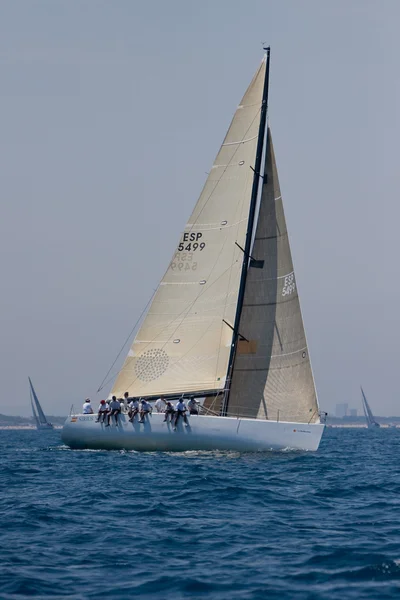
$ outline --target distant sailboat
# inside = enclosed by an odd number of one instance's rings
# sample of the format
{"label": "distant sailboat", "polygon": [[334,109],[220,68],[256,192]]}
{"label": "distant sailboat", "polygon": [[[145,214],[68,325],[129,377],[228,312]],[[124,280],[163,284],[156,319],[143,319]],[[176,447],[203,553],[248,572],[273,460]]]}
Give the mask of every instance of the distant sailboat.
{"label": "distant sailboat", "polygon": [[47,429],[53,429],[53,425],[48,422],[40,404],[36,393],[31,380],[30,377],[28,377],[30,388],[31,405],[34,419],[38,430]]}
{"label": "distant sailboat", "polygon": [[379,428],[380,424],[376,421],[374,416],[369,405],[362,387],[361,386],[362,402],[363,408],[368,428]]}
{"label": "distant sailboat", "polygon": [[194,396],[205,401],[200,415],[190,415],[186,428],[181,421],[176,429],[160,414],[154,414],[142,423],[130,422],[123,413],[118,424],[109,427],[97,422],[94,415],[72,414],[65,422],[62,434],[63,442],[74,448],[92,448],[150,450],[210,450],[217,449],[252,451],[289,448],[311,450],[318,449],[324,426],[320,421],[318,404],[292,260],[270,129],[267,122],[267,113],[270,54],[269,48],[235,113],[227,133],[175,252],[116,380],[111,394],[119,398],[126,392],[132,397],[154,400],[163,395],[167,401]]}

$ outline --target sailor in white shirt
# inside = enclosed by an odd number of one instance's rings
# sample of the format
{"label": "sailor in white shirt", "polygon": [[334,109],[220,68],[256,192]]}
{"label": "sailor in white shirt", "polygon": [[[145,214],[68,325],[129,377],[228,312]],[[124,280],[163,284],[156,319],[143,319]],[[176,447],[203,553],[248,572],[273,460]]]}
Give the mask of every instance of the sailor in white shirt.
{"label": "sailor in white shirt", "polygon": [[105,400],[101,400],[98,409],[98,416],[96,420],[96,422],[103,422],[104,424],[106,416],[109,410],[109,406],[107,402]]}
{"label": "sailor in white shirt", "polygon": [[182,417],[187,427],[188,423],[186,414],[187,408],[183,400],[183,395],[182,397],[177,403],[175,407],[176,413],[175,421],[174,426],[174,430],[176,430],[178,422],[180,417]]}
{"label": "sailor in white shirt", "polygon": [[139,411],[139,402],[137,398],[132,398],[128,405],[128,413],[129,421],[132,422]]}
{"label": "sailor in white shirt", "polygon": [[140,413],[140,418],[139,423],[144,423],[146,415],[152,412],[152,408],[149,402],[148,402],[144,399],[143,398],[141,402]]}
{"label": "sailor in white shirt", "polygon": [[86,399],[83,405],[83,411],[82,409],[83,414],[93,414],[93,410],[89,398],[86,398]]}
{"label": "sailor in white shirt", "polygon": [[166,408],[166,402],[164,396],[161,396],[160,398],[156,400],[155,405],[155,407],[158,413],[164,413]]}
{"label": "sailor in white shirt", "polygon": [[125,392],[124,395],[123,404],[124,402],[124,412],[127,412],[130,401],[134,398],[130,398],[128,392]]}

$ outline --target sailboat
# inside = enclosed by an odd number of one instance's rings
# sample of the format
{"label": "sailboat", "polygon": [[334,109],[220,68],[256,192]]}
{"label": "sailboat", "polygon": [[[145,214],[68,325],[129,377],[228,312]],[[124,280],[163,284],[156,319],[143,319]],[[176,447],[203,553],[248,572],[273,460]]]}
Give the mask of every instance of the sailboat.
{"label": "sailboat", "polygon": [[34,388],[30,377],[28,377],[30,388],[30,393],[31,405],[32,411],[36,426],[37,430],[49,429],[53,429],[53,425],[47,421],[46,417],[43,411]]}
{"label": "sailboat", "polygon": [[320,419],[317,397],[300,307],[297,285],[291,255],[271,134],[267,121],[270,61],[270,49],[266,47],[266,53],[238,107],[190,218],[185,227],[171,261],[137,333],[123,365],[117,376],[110,396],[122,397],[126,391],[131,397],[155,400],[162,394],[166,400],[197,398],[202,405],[200,414],[188,416],[187,426],[181,418],[175,429],[161,414],[151,414],[143,424],[122,414],[117,425],[111,420],[111,427],[96,422],[96,415],[71,414],[64,423],[62,440],[72,448],[185,451],[190,450],[215,450],[261,451],[279,449],[317,450],[324,428]]}
{"label": "sailboat", "polygon": [[380,425],[376,420],[372,412],[362,387],[361,386],[362,402],[363,408],[368,428],[378,428],[381,426]]}

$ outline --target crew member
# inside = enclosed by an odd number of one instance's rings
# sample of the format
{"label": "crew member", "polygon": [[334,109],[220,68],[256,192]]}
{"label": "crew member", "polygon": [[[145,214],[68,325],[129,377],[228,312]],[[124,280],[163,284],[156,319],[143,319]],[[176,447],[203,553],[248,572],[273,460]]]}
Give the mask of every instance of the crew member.
{"label": "crew member", "polygon": [[170,422],[172,422],[175,411],[175,410],[172,403],[169,401],[166,402],[165,415],[164,422],[168,422],[168,416],[170,416]]}
{"label": "crew member", "polygon": [[180,417],[182,417],[185,423],[186,427],[188,426],[188,423],[186,414],[187,408],[184,402],[183,395],[182,397],[177,403],[175,407],[176,411],[175,421],[174,426],[174,430],[176,430],[178,423]]}
{"label": "crew member", "polygon": [[193,395],[189,400],[187,404],[189,410],[189,414],[192,415],[198,415],[199,413],[199,404],[195,399]]}
{"label": "crew member", "polygon": [[166,402],[164,396],[161,396],[155,403],[155,407],[157,411],[157,413],[164,413],[166,409]]}
{"label": "crew member", "polygon": [[83,405],[83,411],[82,409],[83,414],[93,414],[93,410],[89,398],[86,398],[86,399]]}
{"label": "crew member", "polygon": [[130,403],[133,399],[132,397],[129,397],[129,393],[127,392],[125,392],[124,395],[124,404],[125,412],[128,411],[128,407]]}
{"label": "crew member", "polygon": [[104,423],[108,412],[109,410],[109,406],[106,400],[101,400],[98,409],[98,416],[96,420],[96,422],[100,422]]}
{"label": "crew member", "polygon": [[121,412],[121,407],[120,403],[117,399],[116,396],[112,396],[112,399],[110,403],[109,408],[108,414],[107,416],[108,422],[106,426],[110,426],[110,420],[113,415],[114,417],[116,426],[118,426],[118,416]]}
{"label": "crew member", "polygon": [[135,417],[139,412],[139,402],[137,398],[131,398],[131,400],[128,405],[128,417],[130,422],[133,422]]}
{"label": "crew member", "polygon": [[152,408],[149,402],[148,402],[144,399],[142,399],[140,409],[140,418],[139,423],[144,423],[146,415],[152,412]]}

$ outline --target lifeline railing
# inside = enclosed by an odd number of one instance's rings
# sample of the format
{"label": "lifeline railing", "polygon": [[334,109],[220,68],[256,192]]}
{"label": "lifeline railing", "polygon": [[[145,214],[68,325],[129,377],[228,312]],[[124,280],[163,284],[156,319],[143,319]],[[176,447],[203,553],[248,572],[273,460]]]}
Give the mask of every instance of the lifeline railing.
{"label": "lifeline railing", "polygon": [[[210,408],[201,404],[198,405],[199,416],[204,415],[221,416],[217,408],[217,402],[221,400],[225,390],[222,390],[216,394],[211,403]],[[240,419],[243,418],[256,418],[256,415],[247,413],[248,407],[243,405],[239,405],[235,407],[235,414],[229,414],[226,416]],[[266,416],[264,420],[279,422],[280,420],[280,414],[281,412],[278,408],[275,419],[272,415]],[[321,424],[326,422],[327,413],[323,411],[319,411],[318,414]],[[69,416],[74,416],[81,413],[75,410],[74,404],[72,404],[70,409]],[[318,412],[315,410],[308,422],[310,424]],[[126,414],[126,410],[122,409],[122,414]],[[154,401],[152,401],[151,403],[153,408]],[[185,400],[184,395],[181,399]],[[96,410],[93,414],[97,414]],[[188,397],[192,396],[189,393]]]}

